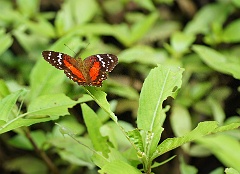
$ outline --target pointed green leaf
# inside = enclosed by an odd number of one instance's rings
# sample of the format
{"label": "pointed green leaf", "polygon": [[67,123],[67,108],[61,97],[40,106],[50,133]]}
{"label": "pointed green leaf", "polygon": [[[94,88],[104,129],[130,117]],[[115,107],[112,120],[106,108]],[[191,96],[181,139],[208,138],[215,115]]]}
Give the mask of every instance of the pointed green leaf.
{"label": "pointed green leaf", "polygon": [[202,34],[210,32],[209,31],[212,24],[213,26],[213,23],[217,23],[221,24],[226,21],[227,16],[231,11],[232,10],[232,6],[231,5],[227,6],[226,3],[213,3],[205,6],[198,11],[196,15],[195,13],[193,20],[190,21],[184,29],[186,33],[191,33],[195,34],[202,33]]}
{"label": "pointed green leaf", "polygon": [[100,120],[97,115],[88,105],[84,104],[81,105],[82,108],[83,116],[88,132],[93,145],[95,150],[98,151],[103,152],[101,153],[105,156],[107,156],[110,151],[109,148],[108,141],[107,137],[103,137],[100,131],[100,129],[102,125]]}
{"label": "pointed green leaf", "polygon": [[142,172],[139,172],[141,171],[137,169],[127,163],[123,161],[113,161],[109,163],[99,170],[99,173],[102,174],[128,174],[126,173],[133,174],[142,174]]}
{"label": "pointed green leaf", "polygon": [[5,97],[10,94],[10,91],[7,85],[4,80],[0,79],[0,99],[4,98]]}
{"label": "pointed green leaf", "polygon": [[[74,101],[69,98],[63,94],[53,94],[51,95],[46,96],[41,96],[36,99],[31,103],[30,104],[28,108],[28,112],[21,115],[11,120],[10,120],[5,124],[0,127],[0,133],[2,133],[24,126],[30,126],[30,125],[42,122],[50,121],[51,120],[55,120],[59,118],[59,116],[69,114],[67,109],[72,107],[76,104],[82,102],[89,101],[90,97],[87,95],[85,95],[77,101]],[[29,117],[25,118],[29,115],[30,115],[30,119]],[[50,116],[51,117],[46,117],[46,116]]]}
{"label": "pointed green leaf", "polygon": [[[36,157],[37,158],[28,155],[24,155],[24,156],[17,157],[10,160],[5,164],[6,169],[13,171],[19,171],[21,173],[30,174],[39,173],[44,174],[48,172],[48,169],[46,163],[43,162],[43,161]],[[29,165],[30,164],[32,165]],[[26,167],[27,166],[29,167]]]}
{"label": "pointed green leaf", "polygon": [[157,149],[158,149],[156,153],[155,152],[156,157],[160,155],[178,147],[184,144],[184,143],[192,141],[205,135],[207,135],[211,133],[217,126],[218,123],[214,121],[211,121],[207,122],[203,122],[199,123],[197,127],[192,131],[181,137],[175,138],[168,138],[161,143],[158,147]]}
{"label": "pointed green leaf", "polygon": [[181,55],[189,51],[189,48],[192,43],[195,39],[194,35],[182,33],[183,32],[175,32],[171,37],[171,49],[172,47],[171,51],[174,52],[171,54],[177,55]]}
{"label": "pointed green leaf", "polygon": [[[12,111],[12,110],[16,103],[18,98],[19,98],[19,96],[27,92],[24,90],[20,90],[18,91],[17,91],[8,95],[4,98],[0,100],[0,121],[6,122],[8,122],[10,118],[9,119],[10,114]],[[0,123],[1,126],[1,122]]]}
{"label": "pointed green leaf", "polygon": [[193,49],[200,57],[206,64],[215,70],[220,72],[223,73],[232,75],[234,78],[239,79],[240,79],[240,63],[237,57],[235,60],[225,56],[219,52],[216,51],[210,48],[205,46],[196,45],[192,47],[194,48]]}
{"label": "pointed green leaf", "polygon": [[159,14],[155,12],[153,12],[153,13],[147,16],[140,21],[138,21],[135,25],[134,24],[131,32],[131,36],[132,37],[128,38],[131,43],[130,42],[131,46],[133,44],[142,38],[152,27],[155,23],[159,16]]}
{"label": "pointed green leaf", "polygon": [[38,118],[44,116],[56,117],[65,115],[69,114],[68,109],[69,108],[71,108],[78,103],[78,101],[74,101],[70,99],[70,98],[63,94],[50,94],[48,95],[39,96],[29,104],[28,110],[29,111],[25,114],[28,115],[28,118]]}
{"label": "pointed green leaf", "polygon": [[189,173],[193,174],[197,174],[198,171],[196,167],[192,166],[193,165],[186,164],[182,156],[180,158],[180,168],[181,174],[191,174]]}
{"label": "pointed green leaf", "polygon": [[240,148],[239,140],[238,140],[235,138],[228,135],[222,134],[217,134],[219,135],[204,137],[196,141],[205,147],[209,150],[226,166],[230,166],[240,171],[240,160],[239,156]]}
{"label": "pointed green leaf", "polygon": [[181,136],[191,131],[191,125],[192,127],[191,121],[191,117],[186,107],[183,106],[179,104],[174,104],[174,105],[171,109],[171,115],[170,119],[172,128],[175,135],[177,136]]}
{"label": "pointed green leaf", "polygon": [[0,127],[0,134],[5,133],[5,132],[13,130],[20,127],[33,125],[34,124],[42,122],[46,122],[52,120],[53,120],[53,119],[49,117],[45,118],[32,119],[22,118],[23,117],[26,115],[21,115],[16,118],[11,120],[5,124]]}
{"label": "pointed green leaf", "polygon": [[13,41],[13,39],[12,39],[10,34],[6,34],[4,29],[0,29],[0,55],[4,52],[12,45]]}
{"label": "pointed green leaf", "polygon": [[181,81],[183,69],[179,68],[170,67],[166,67],[159,65],[155,68],[149,73],[149,74],[144,83],[141,91],[139,105],[137,121],[138,128],[144,131],[143,136],[143,142],[148,146],[144,146],[146,154],[151,153],[150,154],[154,152],[156,147],[159,142],[161,134],[163,130],[162,125],[165,119],[165,113],[168,108],[163,109],[162,106],[163,101],[167,99],[170,96],[174,97],[181,85]]}
{"label": "pointed green leaf", "polygon": [[204,136],[214,133],[236,129],[236,128],[240,127],[240,123],[234,123],[227,125],[218,127],[218,123],[215,121],[206,121],[198,124],[198,126],[193,130],[185,135],[181,137],[175,138],[168,138],[161,143],[157,148],[157,150],[154,155],[154,159],[155,158],[159,156],[164,153],[165,153],[182,145],[188,142],[190,142],[198,139]]}
{"label": "pointed green leaf", "polygon": [[[159,65],[157,66],[159,67],[154,68],[149,74],[144,83],[141,91],[139,105],[138,116],[137,120],[138,128],[147,131],[152,131],[155,124],[159,126],[161,126],[164,120],[164,118],[158,119],[159,118],[162,111],[162,105],[163,101],[167,99],[167,97],[176,95],[177,89],[179,89],[181,85],[181,80],[183,69],[179,68],[174,68],[166,67]],[[161,121],[159,122],[155,122],[156,120]]]}
{"label": "pointed green leaf", "polygon": [[108,114],[111,118],[111,119],[117,123],[117,117],[115,115],[111,110],[110,104],[108,102],[106,98],[106,93],[102,92],[104,91],[97,90],[93,87],[87,87],[85,88],[87,92],[94,100],[107,114],[108,112]]}
{"label": "pointed green leaf", "polygon": [[239,42],[240,40],[240,36],[237,34],[235,34],[239,32],[240,24],[240,20],[238,20],[240,19],[236,20],[232,22],[229,24],[228,25],[225,29],[223,33],[223,38],[225,42],[232,43]]}
{"label": "pointed green leaf", "polygon": [[127,134],[130,140],[134,145],[136,147],[134,147],[137,151],[138,152],[144,152],[143,144],[141,135],[139,130],[137,129],[133,129],[135,130],[129,131],[128,130]]}

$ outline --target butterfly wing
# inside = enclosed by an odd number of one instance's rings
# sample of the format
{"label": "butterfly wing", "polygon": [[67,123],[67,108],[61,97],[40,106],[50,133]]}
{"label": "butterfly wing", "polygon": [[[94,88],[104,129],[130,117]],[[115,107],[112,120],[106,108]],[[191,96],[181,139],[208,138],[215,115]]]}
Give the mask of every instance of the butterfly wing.
{"label": "butterfly wing", "polygon": [[90,85],[94,86],[98,86],[98,87],[102,86],[102,81],[106,79],[107,79],[107,72],[111,72],[117,64],[118,62],[118,57],[112,54],[97,54],[88,57],[85,59],[84,60],[84,65],[89,68],[88,77]]}
{"label": "butterfly wing", "polygon": [[44,51],[43,50],[42,55],[46,61],[50,63],[50,64],[54,66],[58,69],[62,70],[66,68],[65,64],[64,63],[64,57],[72,57],[68,55],[63,53],[51,51]]}
{"label": "butterfly wing", "polygon": [[51,51],[43,51],[42,54],[45,60],[49,62],[50,64],[54,66],[58,69],[63,70],[67,77],[76,82],[80,85],[87,85],[86,83],[86,79],[84,75],[81,70],[83,69],[78,67],[81,67],[82,62],[79,61],[81,61],[79,57],[79,59],[75,59],[68,55],[63,53]]}

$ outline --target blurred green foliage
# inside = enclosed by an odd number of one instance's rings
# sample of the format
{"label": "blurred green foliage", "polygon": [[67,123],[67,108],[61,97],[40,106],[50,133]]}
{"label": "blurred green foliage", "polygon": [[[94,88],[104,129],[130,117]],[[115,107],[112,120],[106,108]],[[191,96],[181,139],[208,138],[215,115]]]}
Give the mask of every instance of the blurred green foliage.
{"label": "blurred green foliage", "polygon": [[[218,1],[214,2],[159,0],[70,0],[58,1],[36,0],[0,0],[0,152],[0,173],[112,173],[116,174],[127,173],[188,173],[224,173],[235,173],[240,172],[239,164],[240,138],[239,96],[240,63],[240,32],[239,12],[240,4],[238,0]],[[42,50],[54,50],[74,56],[86,57],[98,53],[110,53],[118,55],[119,63],[100,89],[80,87],[66,78],[63,72],[49,65],[41,56]],[[214,160],[219,161],[217,165],[213,164],[211,155],[215,156]],[[198,166],[194,163],[193,158],[204,165]],[[81,55],[74,55],[80,51]]]}

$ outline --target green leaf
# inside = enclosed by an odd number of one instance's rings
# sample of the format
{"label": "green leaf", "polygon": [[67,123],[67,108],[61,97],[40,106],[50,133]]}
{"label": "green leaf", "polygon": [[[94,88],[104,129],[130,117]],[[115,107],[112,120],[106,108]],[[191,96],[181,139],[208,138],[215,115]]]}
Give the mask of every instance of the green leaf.
{"label": "green leaf", "polygon": [[173,156],[165,160],[160,163],[159,163],[155,161],[154,160],[154,164],[150,167],[152,168],[155,168],[159,166],[163,165],[168,162],[172,160],[172,159],[176,157],[176,155]]}
{"label": "green leaf", "polygon": [[115,160],[117,161],[113,161],[109,163],[99,170],[99,173],[102,174],[127,174],[125,173],[134,174],[142,174],[142,172],[141,172],[137,169],[127,163],[123,161],[119,161]]}
{"label": "green leaf", "polygon": [[[89,138],[85,137],[75,137],[73,134],[72,137],[66,136],[59,136],[48,139],[48,143],[50,144],[57,149],[58,149],[57,152],[63,161],[64,160],[65,160],[74,165],[90,167],[88,168],[94,168],[95,165],[93,164],[92,159],[91,160],[93,154],[91,150],[88,148],[86,147],[91,147],[91,143]],[[70,130],[68,130],[69,135],[71,135],[72,134]],[[60,126],[62,130],[62,126],[60,124]]]}
{"label": "green leaf", "polygon": [[[21,173],[30,174],[30,173],[35,174],[39,173],[43,174],[47,174],[48,170],[48,169],[46,165],[43,161],[38,158],[33,157],[29,156],[21,156],[23,157],[19,157],[12,159],[14,160],[8,160],[8,161],[5,165],[6,169],[9,171],[17,171]],[[26,167],[27,166],[29,167]]]}
{"label": "green leaf", "polygon": [[183,158],[184,157],[180,157],[180,170],[181,174],[196,174],[198,172],[197,169],[193,166],[186,164]]}
{"label": "green leaf", "polygon": [[183,55],[183,54],[188,52],[189,50],[189,48],[194,41],[195,39],[194,35],[181,33],[182,32],[177,32],[173,34],[171,38],[171,45],[172,51],[174,55]]}
{"label": "green leaf", "polygon": [[198,12],[195,16],[193,20],[190,21],[187,25],[184,30],[184,32],[188,33],[197,34],[201,33],[204,34],[208,33],[210,31],[210,27],[214,24],[213,23],[223,24],[225,21],[228,15],[231,12],[232,8],[232,7],[229,2],[229,6],[227,3],[213,3],[206,6],[205,6],[200,10]]}
{"label": "green leaf", "polygon": [[[143,141],[145,144],[144,146],[145,150],[144,150],[146,154],[151,156],[160,140],[161,133],[163,130],[162,125],[166,117],[165,113],[167,108],[163,109],[162,106],[163,101],[167,99],[170,96],[175,97],[176,94],[181,85],[181,80],[183,69],[179,68],[170,67],[166,67],[159,65],[155,68],[149,73],[149,74],[144,83],[142,88],[139,101],[139,105],[137,121],[138,129],[142,130],[144,131],[143,136]],[[149,147],[145,146],[148,145]]]}
{"label": "green leaf", "polygon": [[[77,103],[89,101],[90,97],[87,95],[85,95],[77,101],[74,101],[62,94],[53,94],[47,98],[47,96],[43,96],[37,99],[37,101],[33,101],[32,105],[30,109],[28,108],[32,113],[27,112],[9,121],[5,124],[0,127],[0,134],[20,127],[25,126],[29,126],[36,123],[45,122],[58,119],[60,115],[64,115],[68,114],[68,107],[72,107],[73,106]],[[43,116],[50,115],[50,117],[41,118],[38,117],[41,115]],[[32,114],[31,118],[26,118],[27,113],[28,114]],[[48,101],[49,106],[45,102]]]}
{"label": "green leaf", "polygon": [[139,0],[134,0],[137,4],[144,8],[145,8],[150,11],[154,11],[155,9],[155,5],[154,7],[153,1],[149,0],[143,0],[145,1]]}
{"label": "green leaf", "polygon": [[65,33],[69,30],[71,30],[77,25],[79,25],[85,23],[89,21],[93,18],[97,11],[98,10],[96,1],[94,0],[83,0],[79,1],[75,0],[71,0],[69,1],[65,1],[62,6],[62,8],[57,14],[55,22],[56,28],[58,32],[59,35],[63,35]]}
{"label": "green leaf", "polygon": [[136,149],[139,154],[140,157],[141,155],[141,153],[144,152],[144,149],[141,135],[139,130],[137,129],[133,129],[135,130],[129,131],[128,130],[127,134],[130,140],[133,144],[135,149]]}
{"label": "green leaf", "polygon": [[190,142],[194,140],[196,140],[204,136],[208,135],[212,133],[216,133],[226,131],[235,129],[239,127],[240,127],[240,123],[234,123],[224,126],[222,126],[218,127],[218,123],[215,121],[206,121],[198,124],[198,126],[193,130],[185,135],[181,137],[175,138],[168,138],[161,143],[157,148],[157,150],[154,155],[154,159],[155,158],[165,153],[182,145],[188,142]]}
{"label": "green leaf", "polygon": [[[33,146],[27,137],[23,134],[18,134],[14,136],[7,142],[13,147],[14,147],[26,150],[34,150],[34,148]],[[29,133],[32,135],[30,135],[32,139],[37,146],[38,147],[43,147],[43,146],[47,139],[47,137],[44,132],[45,131],[38,129],[40,130],[32,131]]]}
{"label": "green leaf", "polygon": [[28,96],[28,99],[31,101],[35,100],[35,98],[39,96],[48,94],[56,92],[58,92],[58,87],[62,84],[65,77],[62,71],[60,71],[49,64],[42,58],[41,58],[34,67],[30,75],[30,83],[31,89]]}
{"label": "green leaf", "polygon": [[9,27],[11,24],[21,21],[22,15],[21,16],[18,10],[16,10],[16,6],[14,7],[11,1],[0,1],[1,12],[0,16],[1,20],[1,26],[4,27]]}
{"label": "green leaf", "polygon": [[224,172],[224,168],[223,167],[220,167],[216,168],[209,173],[210,174],[223,174]]}
{"label": "green leaf", "polygon": [[137,90],[130,86],[126,86],[122,84],[121,85],[120,83],[115,85],[112,84],[111,88],[109,88],[108,92],[119,96],[123,98],[125,98],[129,100],[138,100],[139,98],[139,94]]}
{"label": "green leaf", "polygon": [[214,50],[205,46],[195,45],[194,44],[193,49],[200,57],[206,64],[215,70],[220,72],[223,73],[232,75],[234,78],[239,79],[240,79],[240,62],[236,59],[235,61],[233,58],[233,60]]}
{"label": "green leaf", "polygon": [[172,110],[170,119],[172,128],[175,135],[179,137],[191,131],[191,119],[190,115],[188,111],[184,106],[177,104],[175,104],[172,108]]}
{"label": "green leaf", "polygon": [[224,110],[221,105],[220,101],[218,101],[215,99],[211,97],[210,96],[207,100],[207,102],[210,107],[212,111],[213,115],[215,121],[218,121],[219,124],[222,125],[226,117],[224,111]]}
{"label": "green leaf", "polygon": [[[70,134],[79,135],[83,134],[86,130],[85,126],[82,124],[80,124],[77,117],[71,115],[69,116],[68,116],[63,119],[62,119],[55,124],[58,125],[54,127],[53,133],[54,135],[54,133],[58,135],[59,131],[63,134],[66,134],[70,132]],[[71,132],[68,130],[71,129]]]}
{"label": "green leaf", "polygon": [[[156,118],[160,117],[160,113],[162,112],[162,102],[168,98],[166,97],[172,96],[170,97],[175,97],[178,88],[179,89],[181,85],[181,80],[183,69],[179,68],[174,68],[166,67],[159,65],[157,66],[159,67],[154,68],[149,74],[144,83],[141,91],[139,105],[138,116],[137,120],[138,128],[147,131],[152,131],[155,124],[157,124],[158,127],[161,126],[165,118],[158,119]],[[156,123],[156,120],[160,121]]]}
{"label": "green leaf", "polygon": [[4,80],[0,79],[0,99],[4,98],[5,97],[10,94],[10,90],[9,90],[7,85]]}
{"label": "green leaf", "polygon": [[[123,150],[125,153],[127,148],[127,152],[131,146],[130,142],[129,141],[123,133],[117,124],[116,124],[112,121],[108,121],[108,122],[104,124],[101,128],[101,131],[102,135],[107,136],[108,136],[109,140],[114,148],[120,151],[121,154]],[[123,121],[118,121],[119,124],[123,127],[125,131],[129,130],[133,130],[134,129],[132,125],[130,123]],[[133,148],[131,148],[133,152],[134,153],[127,153],[126,158],[129,159],[133,159],[133,158],[137,159],[136,152]],[[99,114],[98,115],[99,117]]]}
{"label": "green leaf", "polygon": [[74,101],[70,99],[70,98],[63,94],[50,94],[48,95],[43,95],[38,97],[29,104],[28,110],[29,111],[25,114],[28,115],[28,118],[38,118],[44,116],[44,117],[47,115],[51,117],[57,117],[69,114],[68,109],[69,108],[71,108],[78,103],[78,101]]}
{"label": "green leaf", "polygon": [[153,26],[158,18],[158,14],[154,12],[143,19],[134,24],[130,32],[129,30],[129,26],[125,24],[119,25],[116,26],[113,31],[116,38],[126,46],[128,46],[128,47],[132,45],[144,37],[144,36]]}
{"label": "green leaf", "polygon": [[131,34],[130,38],[128,38],[131,45],[133,44],[142,38],[143,38],[143,37],[152,27],[155,23],[159,16],[158,17],[158,13],[155,13],[155,12],[147,16],[141,21],[139,21],[132,27]]}
{"label": "green leaf", "polygon": [[30,20],[25,23],[30,30],[35,33],[41,36],[48,37],[52,38],[56,36],[56,34],[54,28],[51,23],[47,21],[47,20],[40,17],[36,18],[37,22],[35,21],[30,21]]}
{"label": "green leaf", "polygon": [[[43,36],[36,33],[28,34],[27,33],[25,30],[26,26],[24,23],[25,28],[21,27],[18,29],[12,31],[12,33],[14,37],[21,46],[27,53],[32,53],[33,55],[31,56],[36,57],[36,53],[35,50],[39,51],[40,46],[45,46],[48,38],[42,37]],[[25,19],[20,19],[23,20]],[[38,42],[35,41],[37,40]]]}
{"label": "green leaf", "polygon": [[230,166],[234,168],[239,171],[240,171],[240,165],[239,167],[240,162],[239,153],[235,153],[238,152],[240,152],[240,145],[238,140],[228,135],[221,134],[213,136],[205,137],[204,137],[196,141],[211,151],[225,166]]}
{"label": "green leaf", "polygon": [[81,104],[83,115],[84,120],[89,134],[91,140],[95,150],[98,151],[102,152],[102,154],[106,157],[109,155],[107,154],[111,151],[109,149],[108,138],[103,136],[102,135],[100,131],[102,124],[96,113],[87,105],[85,104]]}
{"label": "green leaf", "polygon": [[12,45],[13,41],[13,40],[10,34],[6,34],[4,29],[0,29],[0,55],[2,55],[2,53],[3,53]]}
{"label": "green leaf", "polygon": [[[167,56],[165,52],[158,52],[152,48],[148,46],[139,45],[130,48],[123,51],[118,55],[119,59],[119,62],[128,63],[126,64],[135,63],[140,63],[148,65],[155,65],[161,61],[163,62],[163,61],[167,59]],[[148,57],[147,59],[145,58]]]}
{"label": "green leaf", "polygon": [[74,25],[74,20],[72,16],[72,11],[71,7],[72,9],[71,3],[77,2],[75,1],[64,1],[66,2],[62,4],[62,6],[61,10],[59,10],[56,16],[55,22],[56,30],[58,35],[62,35],[67,31],[71,29]]}
{"label": "green leaf", "polygon": [[[13,107],[16,105],[17,100],[21,94],[22,95],[27,92],[24,90],[21,90],[17,91],[8,95],[4,98],[0,100],[0,121],[6,122],[5,123],[9,121],[11,118],[9,117],[11,112],[12,112]],[[1,122],[0,123],[1,126]]]}
{"label": "green leaf", "polygon": [[24,16],[29,17],[35,15],[39,10],[40,1],[38,0],[30,0],[32,1],[26,0],[19,0],[16,2],[20,11]]}
{"label": "green leaf", "polygon": [[239,120],[235,120],[239,122],[234,122],[229,124],[218,127],[213,131],[213,133],[217,133],[230,130],[236,129],[240,127],[240,123]]}
{"label": "green leaf", "polygon": [[223,41],[227,42],[228,43],[233,43],[238,42],[240,41],[240,37],[237,33],[239,32],[240,24],[240,20],[236,20],[234,21],[229,24],[228,25],[224,30],[223,33]]}
{"label": "green leaf", "polygon": [[188,142],[192,141],[201,137],[205,135],[207,135],[211,133],[216,127],[217,129],[217,122],[211,121],[213,122],[203,122],[199,123],[197,127],[192,131],[181,137],[175,138],[168,138],[161,143],[158,147],[157,149],[158,149],[156,153],[155,152],[156,157],[180,146]]}
{"label": "green leaf", "polygon": [[236,7],[240,7],[240,1],[238,0],[232,0],[231,3],[233,3]]}
{"label": "green leaf", "polygon": [[[73,18],[75,19],[77,24],[82,24],[87,22],[91,20],[96,14],[99,9],[98,10],[98,5],[96,0],[80,0],[82,1],[75,0],[73,4],[72,2],[72,8],[70,10],[73,14]],[[92,10],[89,10],[90,9]],[[79,17],[80,16],[82,17]]]}
{"label": "green leaf", "polygon": [[52,120],[53,120],[53,119],[49,117],[45,118],[34,119],[30,119],[22,118],[23,117],[26,115],[21,115],[16,118],[11,120],[5,124],[0,127],[0,134],[5,133],[5,132],[13,130],[20,127],[33,125],[34,124],[42,122],[46,122]]}
{"label": "green leaf", "polygon": [[91,153],[85,149],[83,149],[80,147],[79,146],[77,150],[74,146],[74,144],[69,144],[72,149],[71,149],[67,147],[66,146],[67,150],[65,150],[59,151],[59,156],[60,154],[61,159],[67,161],[73,165],[84,166],[88,167],[89,168],[93,168],[96,166],[92,163],[91,158]]}
{"label": "green leaf", "polygon": [[102,92],[104,91],[97,90],[93,87],[85,87],[85,88],[87,92],[94,100],[107,114],[108,112],[108,114],[115,123],[117,123],[117,119],[118,120],[114,113],[111,110],[110,104],[109,103],[106,98],[106,93]]}
{"label": "green leaf", "polygon": [[233,168],[226,168],[225,170],[226,174],[239,174],[239,171],[238,171]]}

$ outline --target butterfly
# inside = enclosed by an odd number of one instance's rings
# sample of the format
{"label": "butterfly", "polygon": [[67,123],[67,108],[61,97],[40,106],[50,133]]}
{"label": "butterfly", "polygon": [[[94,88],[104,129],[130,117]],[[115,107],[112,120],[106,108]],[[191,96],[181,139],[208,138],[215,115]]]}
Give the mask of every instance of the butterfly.
{"label": "butterfly", "polygon": [[63,70],[67,77],[76,82],[80,85],[87,86],[92,86],[101,87],[102,85],[103,80],[107,79],[107,73],[112,71],[114,68],[118,63],[118,59],[116,55],[110,54],[100,54],[92,55],[88,57],[83,60],[80,58],[74,58],[64,53],[57,52],[53,51],[43,51],[42,54],[45,60],[58,69]]}

